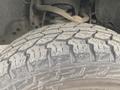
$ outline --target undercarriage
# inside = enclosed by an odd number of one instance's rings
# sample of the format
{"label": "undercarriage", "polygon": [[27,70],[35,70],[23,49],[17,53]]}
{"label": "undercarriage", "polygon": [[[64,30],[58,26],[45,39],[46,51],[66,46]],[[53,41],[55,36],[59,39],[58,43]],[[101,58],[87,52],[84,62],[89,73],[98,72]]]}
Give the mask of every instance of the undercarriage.
{"label": "undercarriage", "polygon": [[[110,0],[112,1],[106,0],[64,0],[41,0],[2,0],[4,1],[0,1],[0,13],[1,11],[0,18],[0,44],[8,44],[19,37],[30,31],[43,26],[52,24],[56,23],[60,23],[72,21],[73,21],[74,23],[75,18],[79,20],[77,21],[90,23],[95,24],[96,24],[110,28],[119,33],[120,32],[119,21],[119,16],[120,12],[118,8],[119,8],[119,0]],[[72,20],[72,16],[77,16],[73,18]],[[80,19],[84,18],[83,21]],[[53,7],[49,7],[49,6],[53,6]],[[61,10],[58,9],[63,9]]]}

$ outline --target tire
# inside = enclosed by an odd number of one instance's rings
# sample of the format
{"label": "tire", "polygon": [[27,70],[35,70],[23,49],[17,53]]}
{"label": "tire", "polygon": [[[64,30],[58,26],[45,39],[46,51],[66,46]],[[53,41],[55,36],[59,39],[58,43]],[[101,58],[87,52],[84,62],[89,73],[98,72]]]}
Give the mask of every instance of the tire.
{"label": "tire", "polygon": [[0,58],[0,90],[59,90],[96,90],[119,90],[120,88],[120,35],[106,28],[99,26],[91,24],[83,23],[85,24],[65,23],[63,24],[58,24],[46,26],[40,29],[35,30],[30,32],[18,39],[11,43],[6,49],[2,51]]}

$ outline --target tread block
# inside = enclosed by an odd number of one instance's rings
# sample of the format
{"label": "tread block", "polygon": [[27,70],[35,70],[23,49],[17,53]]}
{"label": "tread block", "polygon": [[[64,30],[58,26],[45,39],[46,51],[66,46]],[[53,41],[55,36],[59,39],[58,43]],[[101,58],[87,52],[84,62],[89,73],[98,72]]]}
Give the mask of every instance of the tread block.
{"label": "tread block", "polygon": [[40,39],[38,38],[36,39],[30,40],[23,44],[23,45],[19,50],[19,51],[23,51],[33,46],[34,46],[34,44]]}
{"label": "tread block", "polygon": [[63,24],[53,24],[51,28],[51,25],[48,25],[48,28],[45,30],[49,30],[61,28],[61,26],[62,26],[66,23],[61,23]]}
{"label": "tread block", "polygon": [[7,47],[6,46],[6,50],[5,48],[1,53],[1,55],[6,53],[12,49],[14,47],[11,47],[11,45]]}
{"label": "tread block", "polygon": [[75,54],[76,58],[78,62],[90,61],[94,61],[94,57],[92,53],[88,44],[87,45],[85,40],[75,39],[71,39],[71,41],[70,39],[68,43],[73,46],[73,51]]}
{"label": "tread block", "polygon": [[10,57],[9,61],[11,62],[11,69],[15,69],[20,67],[24,65],[25,65],[26,59],[26,57],[23,52],[19,52],[17,53],[11,57]]}
{"label": "tread block", "polygon": [[9,51],[4,52],[0,58],[2,60],[3,59],[7,59],[14,55],[22,45],[23,44],[19,45],[15,47],[11,47],[11,49],[7,50]]}
{"label": "tread block", "polygon": [[66,23],[61,26],[62,27],[67,28],[76,26],[76,23],[72,22],[68,23]]}
{"label": "tread block", "polygon": [[3,61],[1,62],[0,63],[0,77],[5,74],[8,73],[8,69],[9,63],[8,65],[7,61]]}
{"label": "tread block", "polygon": [[108,43],[110,45],[113,47],[113,51],[115,55],[115,63],[120,63],[120,43],[117,42],[112,40],[109,40]]}
{"label": "tread block", "polygon": [[76,32],[80,29],[77,29],[73,27],[69,27],[67,28],[62,28],[58,29],[61,31],[68,32],[74,32],[75,31]]}
{"label": "tread block", "polygon": [[52,49],[51,50],[51,56],[58,56],[65,55],[69,54],[69,46],[66,45],[66,42],[58,41],[53,41],[53,42],[48,44],[47,47],[48,48]]}
{"label": "tread block", "polygon": [[111,51],[111,49],[109,45],[107,45],[105,41],[97,39],[92,38],[88,40],[88,43],[92,44],[94,47],[95,54],[96,58],[97,61],[108,62],[113,62],[114,61],[114,57]]}
{"label": "tread block", "polygon": [[94,24],[82,23],[79,24],[75,27],[80,27],[78,28],[84,27],[89,28],[94,26]]}
{"label": "tread block", "polygon": [[8,45],[0,45],[0,52],[1,54],[4,50],[4,49],[8,48]]}
{"label": "tread block", "polygon": [[40,33],[35,33],[37,34],[32,34],[32,35],[25,38],[28,40],[35,39],[36,38],[40,38],[44,36],[44,35]]}
{"label": "tread block", "polygon": [[36,44],[37,45],[45,45],[45,44],[50,42],[54,40],[58,35],[59,34],[50,34],[45,36],[39,40],[38,41]]}
{"label": "tread block", "polygon": [[111,36],[110,34],[106,34],[101,32],[99,32],[95,34],[95,38],[101,39],[104,40],[109,40]]}
{"label": "tread block", "polygon": [[[50,48],[50,53],[51,57],[50,60],[51,58],[51,63],[56,64],[54,65],[59,64],[67,62],[70,62],[71,58],[70,59],[69,47],[70,46],[66,45],[66,42],[58,41],[53,41],[53,42],[48,44],[47,47],[49,50]],[[65,61],[64,62],[64,60],[65,60]]]}
{"label": "tread block", "polygon": [[11,43],[12,46],[15,47],[26,42],[26,40],[24,39],[21,40],[16,42]]}
{"label": "tread block", "polygon": [[75,29],[82,31],[87,31],[96,32],[96,30],[92,29],[89,27],[75,27]]}
{"label": "tread block", "polygon": [[51,34],[58,33],[62,32],[62,30],[57,29],[54,29],[50,30],[46,30],[41,33],[47,34]]}
{"label": "tread block", "polygon": [[58,39],[56,40],[66,40],[72,38],[73,36],[76,32],[74,31],[72,32],[64,32],[56,38]]}
{"label": "tread block", "polygon": [[113,41],[114,40],[118,42],[120,42],[120,35],[114,35],[113,37]]}
{"label": "tread block", "polygon": [[41,61],[45,59],[47,59],[47,48],[46,50],[45,46],[41,46],[35,45],[37,46],[34,46],[28,50],[27,51],[26,53],[29,54],[30,58],[29,56],[29,62],[32,63],[36,61],[42,60]]}
{"label": "tread block", "polygon": [[93,35],[97,32],[92,31],[94,32],[90,31],[81,31],[75,35],[76,38],[85,39],[93,37],[91,36]]}

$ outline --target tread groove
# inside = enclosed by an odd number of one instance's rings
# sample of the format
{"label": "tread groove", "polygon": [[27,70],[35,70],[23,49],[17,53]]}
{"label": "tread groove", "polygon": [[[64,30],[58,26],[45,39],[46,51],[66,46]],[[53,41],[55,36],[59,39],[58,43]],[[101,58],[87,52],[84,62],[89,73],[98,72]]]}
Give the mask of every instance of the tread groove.
{"label": "tread groove", "polygon": [[107,42],[109,41],[106,41],[106,44],[111,48],[111,52],[113,56],[114,59],[113,62],[116,63],[116,55],[114,49],[114,47]]}
{"label": "tread groove", "polygon": [[93,62],[97,62],[97,59],[96,54],[94,49],[94,45],[89,43],[89,41],[87,39],[86,42],[89,46],[91,53],[93,57]]}

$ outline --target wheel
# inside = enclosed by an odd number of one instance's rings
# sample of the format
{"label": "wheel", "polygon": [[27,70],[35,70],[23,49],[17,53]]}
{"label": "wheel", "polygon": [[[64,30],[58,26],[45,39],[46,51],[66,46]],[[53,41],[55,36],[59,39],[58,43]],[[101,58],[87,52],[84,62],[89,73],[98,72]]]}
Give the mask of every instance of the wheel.
{"label": "wheel", "polygon": [[66,23],[62,24],[58,24],[46,26],[40,29],[35,30],[30,32],[18,39],[12,42],[6,49],[2,51],[0,58],[0,90],[119,90],[120,88],[120,35],[111,30],[108,29],[103,27],[91,24],[84,23],[84,24],[69,23]]}

